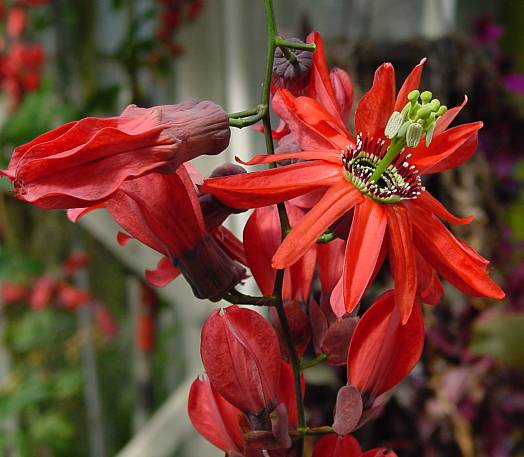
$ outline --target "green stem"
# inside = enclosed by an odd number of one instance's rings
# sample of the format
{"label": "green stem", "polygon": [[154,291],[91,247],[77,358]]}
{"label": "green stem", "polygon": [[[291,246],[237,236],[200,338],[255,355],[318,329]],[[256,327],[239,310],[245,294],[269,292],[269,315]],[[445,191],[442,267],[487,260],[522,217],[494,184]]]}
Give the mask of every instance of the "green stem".
{"label": "green stem", "polygon": [[243,118],[251,116],[256,115],[264,111],[266,107],[262,105],[257,105],[257,107],[251,109],[238,112],[229,114],[228,117],[231,119],[236,119]]}
{"label": "green stem", "polygon": [[311,52],[314,52],[316,48],[315,44],[311,43],[306,43],[290,41],[282,38],[276,35],[275,40],[275,44],[277,47],[291,49],[299,50],[303,50]]}
{"label": "green stem", "polygon": [[[279,318],[282,330],[289,354],[294,376],[295,396],[296,396],[298,419],[298,428],[304,428],[306,424],[304,407],[302,396],[300,361],[293,340],[289,324],[285,313],[282,296],[282,292],[284,275],[284,269],[279,269],[276,273],[273,295],[275,300],[274,304]],[[270,99],[270,90],[273,66],[277,37],[277,33],[272,0],[264,0],[265,13],[267,26],[267,53],[265,73],[261,104],[269,107]],[[266,150],[268,154],[274,154],[274,149],[269,108],[262,119],[264,128],[264,134],[266,146]],[[290,226],[284,203],[278,203],[278,210],[281,227],[282,240],[284,239],[289,230]],[[304,444],[303,439],[299,439],[297,446],[297,456],[302,457]],[[271,166],[275,167],[276,163]]]}
{"label": "green stem", "polygon": [[252,296],[244,294],[240,292],[235,289],[233,289],[223,295],[223,299],[233,304],[242,305],[267,306],[274,306],[275,302],[274,297],[262,296]]}
{"label": "green stem", "polygon": [[315,436],[322,435],[331,434],[335,433],[334,429],[328,426],[319,427],[311,428],[308,427],[298,428],[296,432],[292,432],[289,434],[293,437]]}
{"label": "green stem", "polygon": [[327,360],[328,356],[324,353],[322,353],[314,359],[304,362],[301,363],[300,367],[302,371],[309,368],[313,367]]}
{"label": "green stem", "polygon": [[326,244],[336,239],[337,237],[337,235],[335,233],[328,230],[318,238],[316,242],[322,244]]}

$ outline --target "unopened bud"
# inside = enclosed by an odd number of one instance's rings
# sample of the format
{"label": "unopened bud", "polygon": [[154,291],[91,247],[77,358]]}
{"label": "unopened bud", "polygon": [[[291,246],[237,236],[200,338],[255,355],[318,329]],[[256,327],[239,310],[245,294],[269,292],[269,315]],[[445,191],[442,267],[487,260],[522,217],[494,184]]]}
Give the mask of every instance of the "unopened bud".
{"label": "unopened bud", "polygon": [[406,134],[406,145],[409,147],[416,147],[419,143],[423,132],[423,128],[421,124],[417,123],[413,123],[409,125]]}
{"label": "unopened bud", "polygon": [[[275,51],[272,78],[273,82],[278,86],[286,88],[294,92],[300,92],[307,82],[307,77],[312,66],[312,53],[308,51],[289,49],[285,49],[293,58],[289,59],[281,48],[277,48]],[[288,41],[299,43],[304,43],[296,38],[289,38]]]}
{"label": "unopened bud", "polygon": [[384,134],[387,138],[391,139],[396,136],[402,125],[404,119],[404,115],[398,111],[394,111],[390,117],[385,128]]}

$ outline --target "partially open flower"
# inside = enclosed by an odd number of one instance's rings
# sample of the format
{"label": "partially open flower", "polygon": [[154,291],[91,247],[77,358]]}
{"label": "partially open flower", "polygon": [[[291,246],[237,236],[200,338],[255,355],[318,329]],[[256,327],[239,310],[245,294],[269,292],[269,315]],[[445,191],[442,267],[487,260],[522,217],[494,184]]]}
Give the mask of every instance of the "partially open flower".
{"label": "partially open flower", "polygon": [[177,105],[158,106],[147,109],[129,105],[120,116],[109,118],[87,118],[66,124],[42,135],[30,142],[16,148],[7,169],[0,172],[14,182],[18,198],[45,209],[58,209],[84,207],[102,202],[117,190],[123,182],[156,171],[171,174],[180,164],[201,155],[217,154],[228,146],[230,133],[228,117],[221,107],[210,101],[187,100]]}

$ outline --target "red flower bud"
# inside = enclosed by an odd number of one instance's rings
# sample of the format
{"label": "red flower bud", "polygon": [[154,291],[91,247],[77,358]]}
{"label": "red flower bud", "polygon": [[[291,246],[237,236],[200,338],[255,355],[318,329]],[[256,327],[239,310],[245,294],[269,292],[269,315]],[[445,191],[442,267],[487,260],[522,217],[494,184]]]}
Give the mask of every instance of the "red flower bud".
{"label": "red flower bud", "polygon": [[277,404],[281,365],[279,343],[273,328],[263,317],[254,311],[236,306],[231,306],[213,312],[204,325],[201,338],[201,354],[204,366],[212,384],[224,398],[248,415],[256,416],[272,410]]}
{"label": "red flower bud", "polygon": [[222,108],[210,101],[187,100],[177,105],[165,105],[145,109],[130,105],[120,116],[109,118],[88,118],[66,124],[42,135],[30,142],[15,149],[7,170],[0,171],[4,175],[13,181],[19,198],[45,209],[86,207],[103,201],[116,191],[125,180],[142,176],[153,171],[172,172],[182,163],[204,154],[217,154],[227,147],[230,134],[228,118]]}
{"label": "red flower bud", "polygon": [[395,304],[393,291],[388,291],[381,296],[364,314],[360,320],[352,337],[348,355],[348,383],[357,388],[362,393],[375,397],[390,389],[398,383],[411,371],[418,361],[422,352],[424,341],[424,328],[420,306],[416,303],[410,316],[405,325],[401,324],[399,312]]}

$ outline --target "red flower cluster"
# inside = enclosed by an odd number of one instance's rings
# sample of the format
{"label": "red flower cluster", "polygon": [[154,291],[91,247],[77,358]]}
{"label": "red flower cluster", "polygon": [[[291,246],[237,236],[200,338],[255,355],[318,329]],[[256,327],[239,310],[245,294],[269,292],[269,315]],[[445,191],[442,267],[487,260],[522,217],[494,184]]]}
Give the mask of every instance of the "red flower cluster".
{"label": "red flower cluster", "polygon": [[4,281],[0,282],[0,301],[4,304],[11,305],[19,303],[27,303],[34,312],[52,307],[73,312],[88,304],[92,306],[94,317],[103,335],[107,338],[112,339],[116,337],[118,330],[114,318],[105,305],[97,301],[88,290],[74,286],[70,282],[71,277],[89,264],[89,258],[84,252],[75,252],[66,260],[58,271],[51,273],[46,273],[33,279],[30,283]]}
{"label": "red flower cluster", "polygon": [[34,91],[39,88],[44,58],[44,50],[40,44],[24,42],[23,36],[27,26],[28,18],[26,8],[48,4],[47,0],[27,0],[18,2],[8,9],[5,5],[0,5],[0,20],[5,21],[5,36],[0,36],[0,85],[10,98],[13,110],[20,102],[24,93]]}
{"label": "red flower cluster", "polygon": [[[467,224],[472,219],[453,216],[424,187],[423,176],[457,166],[474,154],[480,122],[449,127],[462,106],[448,110],[428,91],[418,91],[424,60],[414,68],[397,93],[393,66],[386,62],[376,71],[373,85],[356,107],[353,132],[348,128],[354,93],[349,75],[339,69],[328,70],[320,36],[314,32],[307,40],[317,45],[311,61],[298,53],[286,63],[289,56],[281,52],[273,80],[273,107],[282,122],[272,136],[278,141],[278,154],[253,157],[247,164],[273,164],[271,169],[247,173],[239,166],[221,165],[205,181],[187,161],[203,154],[218,154],[229,144],[229,122],[223,110],[213,103],[192,101],[146,109],[131,106],[116,118],[89,118],[66,124],[16,149],[8,168],[0,172],[14,182],[19,198],[42,208],[67,208],[72,221],[94,209],[104,207],[125,232],[117,236],[122,245],[132,237],[163,255],[156,270],[145,273],[152,284],[163,286],[182,273],[197,297],[231,301],[235,306],[214,311],[202,328],[201,355],[207,376],[192,383],[188,412],[197,430],[231,457],[297,456],[302,437],[309,434],[332,433],[316,442],[313,457],[396,455],[383,447],[364,452],[350,434],[380,413],[386,393],[406,377],[419,360],[424,344],[422,303],[437,304],[444,292],[440,276],[468,295],[501,299],[505,294],[489,276],[488,261],[451,233],[444,223]],[[331,426],[311,431],[306,425],[302,408],[305,385],[299,372],[309,365],[302,360],[311,344],[319,362],[347,367],[347,384],[339,390]],[[359,313],[360,301],[388,257],[395,288],[380,295],[364,313]],[[254,208],[244,229],[243,244],[221,225],[231,213]],[[234,289],[246,272],[248,266],[264,297],[248,297]],[[237,304],[270,305],[270,324],[259,314]],[[292,49],[301,45],[289,40]]]}

